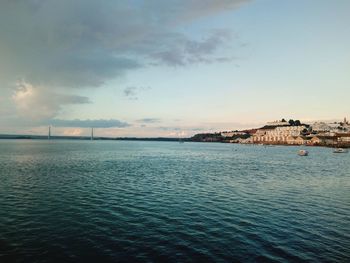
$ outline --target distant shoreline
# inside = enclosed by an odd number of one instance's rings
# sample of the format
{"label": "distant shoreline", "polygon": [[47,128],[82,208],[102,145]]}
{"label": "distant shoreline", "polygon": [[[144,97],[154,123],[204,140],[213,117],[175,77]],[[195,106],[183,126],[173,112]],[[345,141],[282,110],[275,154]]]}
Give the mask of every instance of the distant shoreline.
{"label": "distant shoreline", "polygon": [[[4,134],[0,134],[0,139],[25,140],[76,140],[91,140],[91,137],[87,136],[52,136],[48,139],[48,136],[40,135],[18,135]],[[109,140],[130,141],[188,141],[186,142],[191,141],[190,138],[179,138],[159,137],[95,137],[92,139],[97,141],[102,140]]]}

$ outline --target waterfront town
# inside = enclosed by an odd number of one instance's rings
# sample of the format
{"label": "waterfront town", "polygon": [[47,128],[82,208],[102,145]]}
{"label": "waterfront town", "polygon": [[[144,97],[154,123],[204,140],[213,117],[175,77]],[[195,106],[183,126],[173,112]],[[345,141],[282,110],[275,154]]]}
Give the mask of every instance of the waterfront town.
{"label": "waterfront town", "polygon": [[301,145],[318,146],[339,147],[350,148],[350,123],[345,117],[343,121],[330,123],[322,122],[317,122],[310,124],[302,123],[298,120],[285,120],[285,119],[269,122],[261,128],[238,131],[226,131],[214,133],[197,134],[191,138],[192,141],[213,142],[239,143],[246,144],[282,145]]}

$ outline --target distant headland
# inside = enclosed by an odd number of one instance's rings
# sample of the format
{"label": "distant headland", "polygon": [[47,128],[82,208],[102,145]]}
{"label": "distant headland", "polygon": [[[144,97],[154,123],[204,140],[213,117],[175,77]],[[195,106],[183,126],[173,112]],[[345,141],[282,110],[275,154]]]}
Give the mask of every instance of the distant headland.
{"label": "distant headland", "polygon": [[285,119],[269,122],[261,128],[248,129],[246,130],[225,131],[213,133],[207,133],[197,134],[190,139],[191,141],[206,142],[220,142],[231,143],[254,144],[285,145],[299,145],[318,146],[341,147],[350,147],[350,123],[345,117],[344,120],[340,122],[327,123],[325,122],[315,122],[311,124],[302,123],[300,120],[295,120],[291,119],[287,122]]}

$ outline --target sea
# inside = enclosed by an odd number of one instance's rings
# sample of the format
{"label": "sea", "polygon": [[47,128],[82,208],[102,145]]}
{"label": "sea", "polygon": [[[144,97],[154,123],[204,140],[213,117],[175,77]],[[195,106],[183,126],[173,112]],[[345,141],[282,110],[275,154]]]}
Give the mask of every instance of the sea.
{"label": "sea", "polygon": [[0,262],[350,262],[350,154],[335,154],[330,148],[306,147],[310,156],[298,156],[298,151],[304,147],[246,145],[217,143],[116,141],[41,140],[0,140]]}

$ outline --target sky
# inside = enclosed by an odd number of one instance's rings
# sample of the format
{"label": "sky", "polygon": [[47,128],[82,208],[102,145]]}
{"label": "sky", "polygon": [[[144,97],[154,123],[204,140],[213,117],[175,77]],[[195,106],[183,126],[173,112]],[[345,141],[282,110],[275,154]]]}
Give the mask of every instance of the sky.
{"label": "sky", "polygon": [[123,136],[148,137],[186,137],[198,133],[259,127],[268,121],[280,119],[299,119],[306,122],[321,120],[339,120],[350,115],[350,1],[344,0],[128,0],[122,1],[96,0],[2,0],[0,4],[0,134],[47,134],[49,124],[53,135],[88,135],[92,126],[96,136],[118,137]]}

